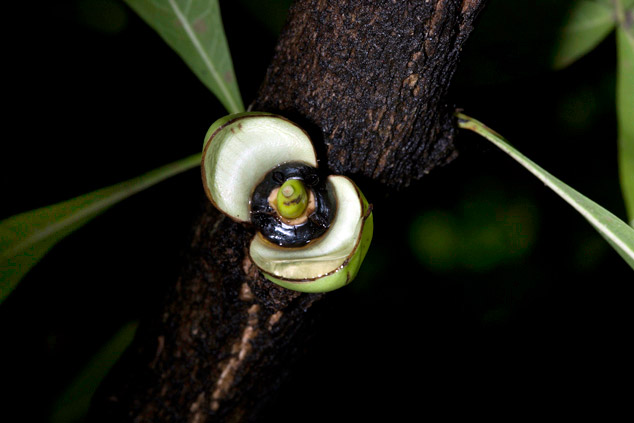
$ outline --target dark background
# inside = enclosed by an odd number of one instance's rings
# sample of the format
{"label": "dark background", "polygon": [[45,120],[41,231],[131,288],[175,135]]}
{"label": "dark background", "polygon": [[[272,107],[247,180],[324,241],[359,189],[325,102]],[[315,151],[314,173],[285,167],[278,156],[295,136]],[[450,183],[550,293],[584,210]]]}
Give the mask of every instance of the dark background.
{"label": "dark background", "polygon": [[[314,337],[262,419],[280,421],[339,419],[463,412],[494,414],[511,405],[519,415],[551,406],[559,412],[618,411],[626,392],[614,382],[631,380],[632,271],[581,216],[513,160],[481,138],[462,132],[457,141],[460,157],[403,192],[364,192],[374,205],[375,239],[357,280],[318,305],[321,315]],[[132,177],[200,150],[207,127],[227,112],[168,46],[121,2],[114,0],[26,3],[8,14],[5,71],[5,136],[1,154],[2,217],[64,200]],[[35,421],[45,421],[56,400],[96,352],[124,323],[137,319],[161,298],[164,288],[175,281],[191,225],[203,199],[199,174],[194,169],[126,200],[61,242],[32,270],[0,308],[0,389],[5,391],[0,418],[26,412]],[[624,219],[625,213],[618,186],[614,98],[615,52],[613,35],[571,67],[555,72],[547,66],[556,28],[560,25],[570,2],[531,1],[529,5],[493,0],[485,11],[466,48],[448,100],[506,136],[518,149],[559,178]],[[288,2],[220,1],[243,101],[248,104],[262,81]]]}

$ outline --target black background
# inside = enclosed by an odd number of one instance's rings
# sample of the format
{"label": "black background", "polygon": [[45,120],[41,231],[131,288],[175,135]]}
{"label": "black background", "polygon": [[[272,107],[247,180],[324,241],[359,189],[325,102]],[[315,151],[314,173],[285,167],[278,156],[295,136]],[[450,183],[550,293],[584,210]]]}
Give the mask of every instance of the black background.
{"label": "black background", "polygon": [[[561,413],[619,410],[626,392],[615,382],[631,380],[632,271],[582,217],[518,164],[484,140],[470,134],[459,135],[460,158],[403,192],[364,192],[375,208],[375,239],[356,283],[332,294],[319,308],[322,315],[314,337],[262,421],[318,421],[328,419],[463,413],[491,416],[512,405],[514,416],[551,409]],[[115,1],[85,0],[24,4],[6,14],[5,138],[2,144],[2,218],[113,184],[200,150],[207,127],[227,112],[158,36],[122,4]],[[138,319],[176,277],[189,229],[204,197],[196,170],[173,178],[118,205],[56,246],[26,277],[0,308],[0,388],[6,392],[0,417],[25,412],[35,420],[45,420],[56,399],[100,347],[126,322]],[[569,2],[533,2],[529,5],[492,0],[467,46],[449,100],[507,137],[516,147],[547,170],[619,216],[625,216],[618,185],[614,99],[614,35],[569,68],[555,72],[546,66],[554,29],[559,25]],[[245,105],[254,96],[271,56],[285,6],[273,2],[265,9],[258,2],[221,2],[225,26]],[[418,240],[434,222],[450,222],[455,249],[432,255],[444,236],[422,246]],[[487,233],[498,241],[487,245]]]}

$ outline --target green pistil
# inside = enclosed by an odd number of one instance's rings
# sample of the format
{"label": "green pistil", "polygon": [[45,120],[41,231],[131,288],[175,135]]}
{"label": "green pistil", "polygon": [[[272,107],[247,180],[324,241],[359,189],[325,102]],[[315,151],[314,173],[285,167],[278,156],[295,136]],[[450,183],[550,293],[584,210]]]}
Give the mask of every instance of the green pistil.
{"label": "green pistil", "polygon": [[304,185],[301,180],[295,179],[289,179],[281,186],[277,194],[277,209],[281,216],[287,219],[293,219],[302,215],[306,209],[308,201],[308,195]]}

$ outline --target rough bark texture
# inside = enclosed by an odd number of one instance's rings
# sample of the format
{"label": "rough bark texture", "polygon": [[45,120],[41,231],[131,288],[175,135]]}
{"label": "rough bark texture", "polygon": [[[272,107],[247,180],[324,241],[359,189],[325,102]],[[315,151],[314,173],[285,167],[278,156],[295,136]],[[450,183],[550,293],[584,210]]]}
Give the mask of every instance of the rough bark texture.
{"label": "rough bark texture", "polygon": [[284,363],[297,353],[296,348],[302,348],[296,337],[308,322],[302,314],[322,295],[303,295],[283,289],[262,278],[245,253],[253,233],[222,215],[208,204],[196,225],[186,265],[181,276],[168,294],[166,304],[161,314],[142,324],[134,345],[102,389],[93,410],[95,420],[114,421],[171,422],[189,421],[204,422],[212,415],[219,421],[242,421],[257,410],[258,400],[262,390],[273,390],[286,369]]}
{"label": "rough bark texture", "polygon": [[275,57],[257,98],[252,106],[253,110],[273,110],[301,121],[325,148],[324,154],[331,171],[336,174],[361,175],[391,187],[401,187],[429,172],[434,167],[445,164],[455,156],[453,146],[454,127],[451,116],[454,110],[442,102],[457,64],[460,52],[483,1],[335,2],[323,0],[299,2],[292,8],[286,30],[278,45]]}
{"label": "rough bark texture", "polygon": [[[390,187],[401,187],[454,157],[452,108],[442,103],[459,55],[484,0],[448,1],[372,2],[299,0],[292,8],[273,60],[252,109],[278,112],[307,127],[331,173],[362,176],[362,181],[374,181]],[[301,294],[285,290],[263,279],[245,254],[252,231],[223,217],[208,204],[198,220],[184,271],[167,296],[162,311],[141,324],[135,343],[99,392],[92,410],[92,419],[107,421],[168,422],[243,421],[255,419],[260,404],[282,379],[288,360],[300,350],[311,316],[307,311],[322,295]]]}

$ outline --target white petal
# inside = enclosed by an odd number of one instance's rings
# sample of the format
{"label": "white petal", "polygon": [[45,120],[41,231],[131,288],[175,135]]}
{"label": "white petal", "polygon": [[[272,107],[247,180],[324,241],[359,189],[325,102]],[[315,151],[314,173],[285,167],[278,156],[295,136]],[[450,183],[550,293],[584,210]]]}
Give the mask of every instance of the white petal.
{"label": "white petal", "polygon": [[202,175],[206,193],[216,207],[237,221],[250,221],[249,202],[254,189],[267,173],[280,164],[292,161],[299,161],[317,167],[317,160],[313,145],[307,134],[295,124],[280,116],[260,113],[243,113],[227,117],[213,125],[203,150]]}

